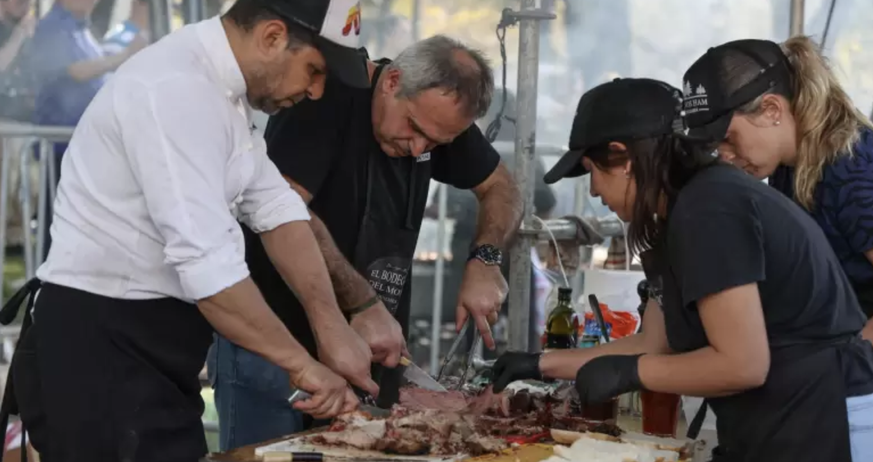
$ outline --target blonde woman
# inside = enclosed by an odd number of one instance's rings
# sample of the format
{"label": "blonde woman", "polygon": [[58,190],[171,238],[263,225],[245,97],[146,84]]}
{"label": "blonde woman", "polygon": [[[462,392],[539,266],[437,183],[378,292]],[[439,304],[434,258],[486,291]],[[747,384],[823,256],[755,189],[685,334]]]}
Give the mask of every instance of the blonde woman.
{"label": "blonde woman", "polygon": [[[691,66],[684,78],[686,120],[691,134],[721,141],[718,148],[719,155],[760,179],[768,178],[771,185],[793,199],[812,215],[822,229],[840,261],[868,318],[873,317],[873,126],[865,115],[855,108],[816,45],[807,37],[795,37],[780,45],[766,40],[741,40],[727,43],[711,49]],[[862,336],[873,341],[873,321],[867,323]]]}

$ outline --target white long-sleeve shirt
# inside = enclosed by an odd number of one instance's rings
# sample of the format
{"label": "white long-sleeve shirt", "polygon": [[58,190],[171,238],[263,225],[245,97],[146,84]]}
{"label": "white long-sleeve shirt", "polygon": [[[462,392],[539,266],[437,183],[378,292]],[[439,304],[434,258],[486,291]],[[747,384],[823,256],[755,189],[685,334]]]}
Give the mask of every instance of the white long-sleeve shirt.
{"label": "white long-sleeve shirt", "polygon": [[269,231],[285,223],[309,218],[306,206],[298,194],[292,190],[268,158],[264,139],[252,129],[251,110],[245,99],[246,84],[218,17],[185,27],[140,52],[123,65],[93,99],[79,123],[63,159],[51,233],[53,243],[46,261],[36,273],[41,280],[114,298],[133,299],[171,297],[192,301],[211,296],[249,276],[238,219],[257,232]]}

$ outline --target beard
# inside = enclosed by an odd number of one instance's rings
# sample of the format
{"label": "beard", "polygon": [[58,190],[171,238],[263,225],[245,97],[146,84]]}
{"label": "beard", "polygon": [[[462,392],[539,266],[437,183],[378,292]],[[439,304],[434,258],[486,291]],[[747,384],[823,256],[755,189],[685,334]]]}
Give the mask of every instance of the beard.
{"label": "beard", "polygon": [[284,74],[280,71],[272,71],[268,68],[264,67],[251,74],[247,94],[247,98],[250,106],[254,109],[265,113],[269,115],[274,115],[287,106],[290,100],[292,106],[306,97],[306,94],[296,95],[290,99],[286,98],[278,99],[274,96],[277,92],[277,88],[284,79]]}

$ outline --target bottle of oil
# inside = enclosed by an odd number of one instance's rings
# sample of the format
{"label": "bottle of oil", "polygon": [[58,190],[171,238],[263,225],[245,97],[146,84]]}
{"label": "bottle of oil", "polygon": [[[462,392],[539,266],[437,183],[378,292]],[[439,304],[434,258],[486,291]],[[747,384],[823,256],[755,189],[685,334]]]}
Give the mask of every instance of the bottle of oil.
{"label": "bottle of oil", "polygon": [[558,303],[551,311],[546,322],[544,350],[577,348],[578,337],[579,319],[577,314],[572,305],[571,298],[572,290],[569,288],[558,288]]}

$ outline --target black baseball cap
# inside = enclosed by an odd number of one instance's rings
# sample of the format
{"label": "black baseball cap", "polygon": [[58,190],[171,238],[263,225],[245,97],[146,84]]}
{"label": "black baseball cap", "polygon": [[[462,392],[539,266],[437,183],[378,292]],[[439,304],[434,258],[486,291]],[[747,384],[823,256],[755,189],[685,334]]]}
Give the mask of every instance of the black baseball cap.
{"label": "black baseball cap", "polygon": [[683,108],[689,135],[713,141],[721,141],[725,137],[735,110],[780,85],[790,91],[792,67],[778,43],[766,40],[747,39],[729,42],[710,49],[691,66],[685,74],[683,80],[684,103]]}
{"label": "black baseball cap", "polygon": [[565,178],[577,177],[588,173],[581,161],[587,149],[614,141],[651,138],[672,133],[681,136],[683,129],[681,114],[682,95],[680,91],[666,83],[652,79],[640,78],[627,78],[614,80],[591,89],[581,97],[574,120],[569,141],[569,150],[544,177],[546,183],[551,184]]}
{"label": "black baseball cap", "polygon": [[359,0],[264,0],[267,5],[276,13],[306,29],[315,33],[315,46],[323,55],[329,72],[348,85],[358,88],[367,88],[371,85],[364,55],[360,51],[361,8]]}

